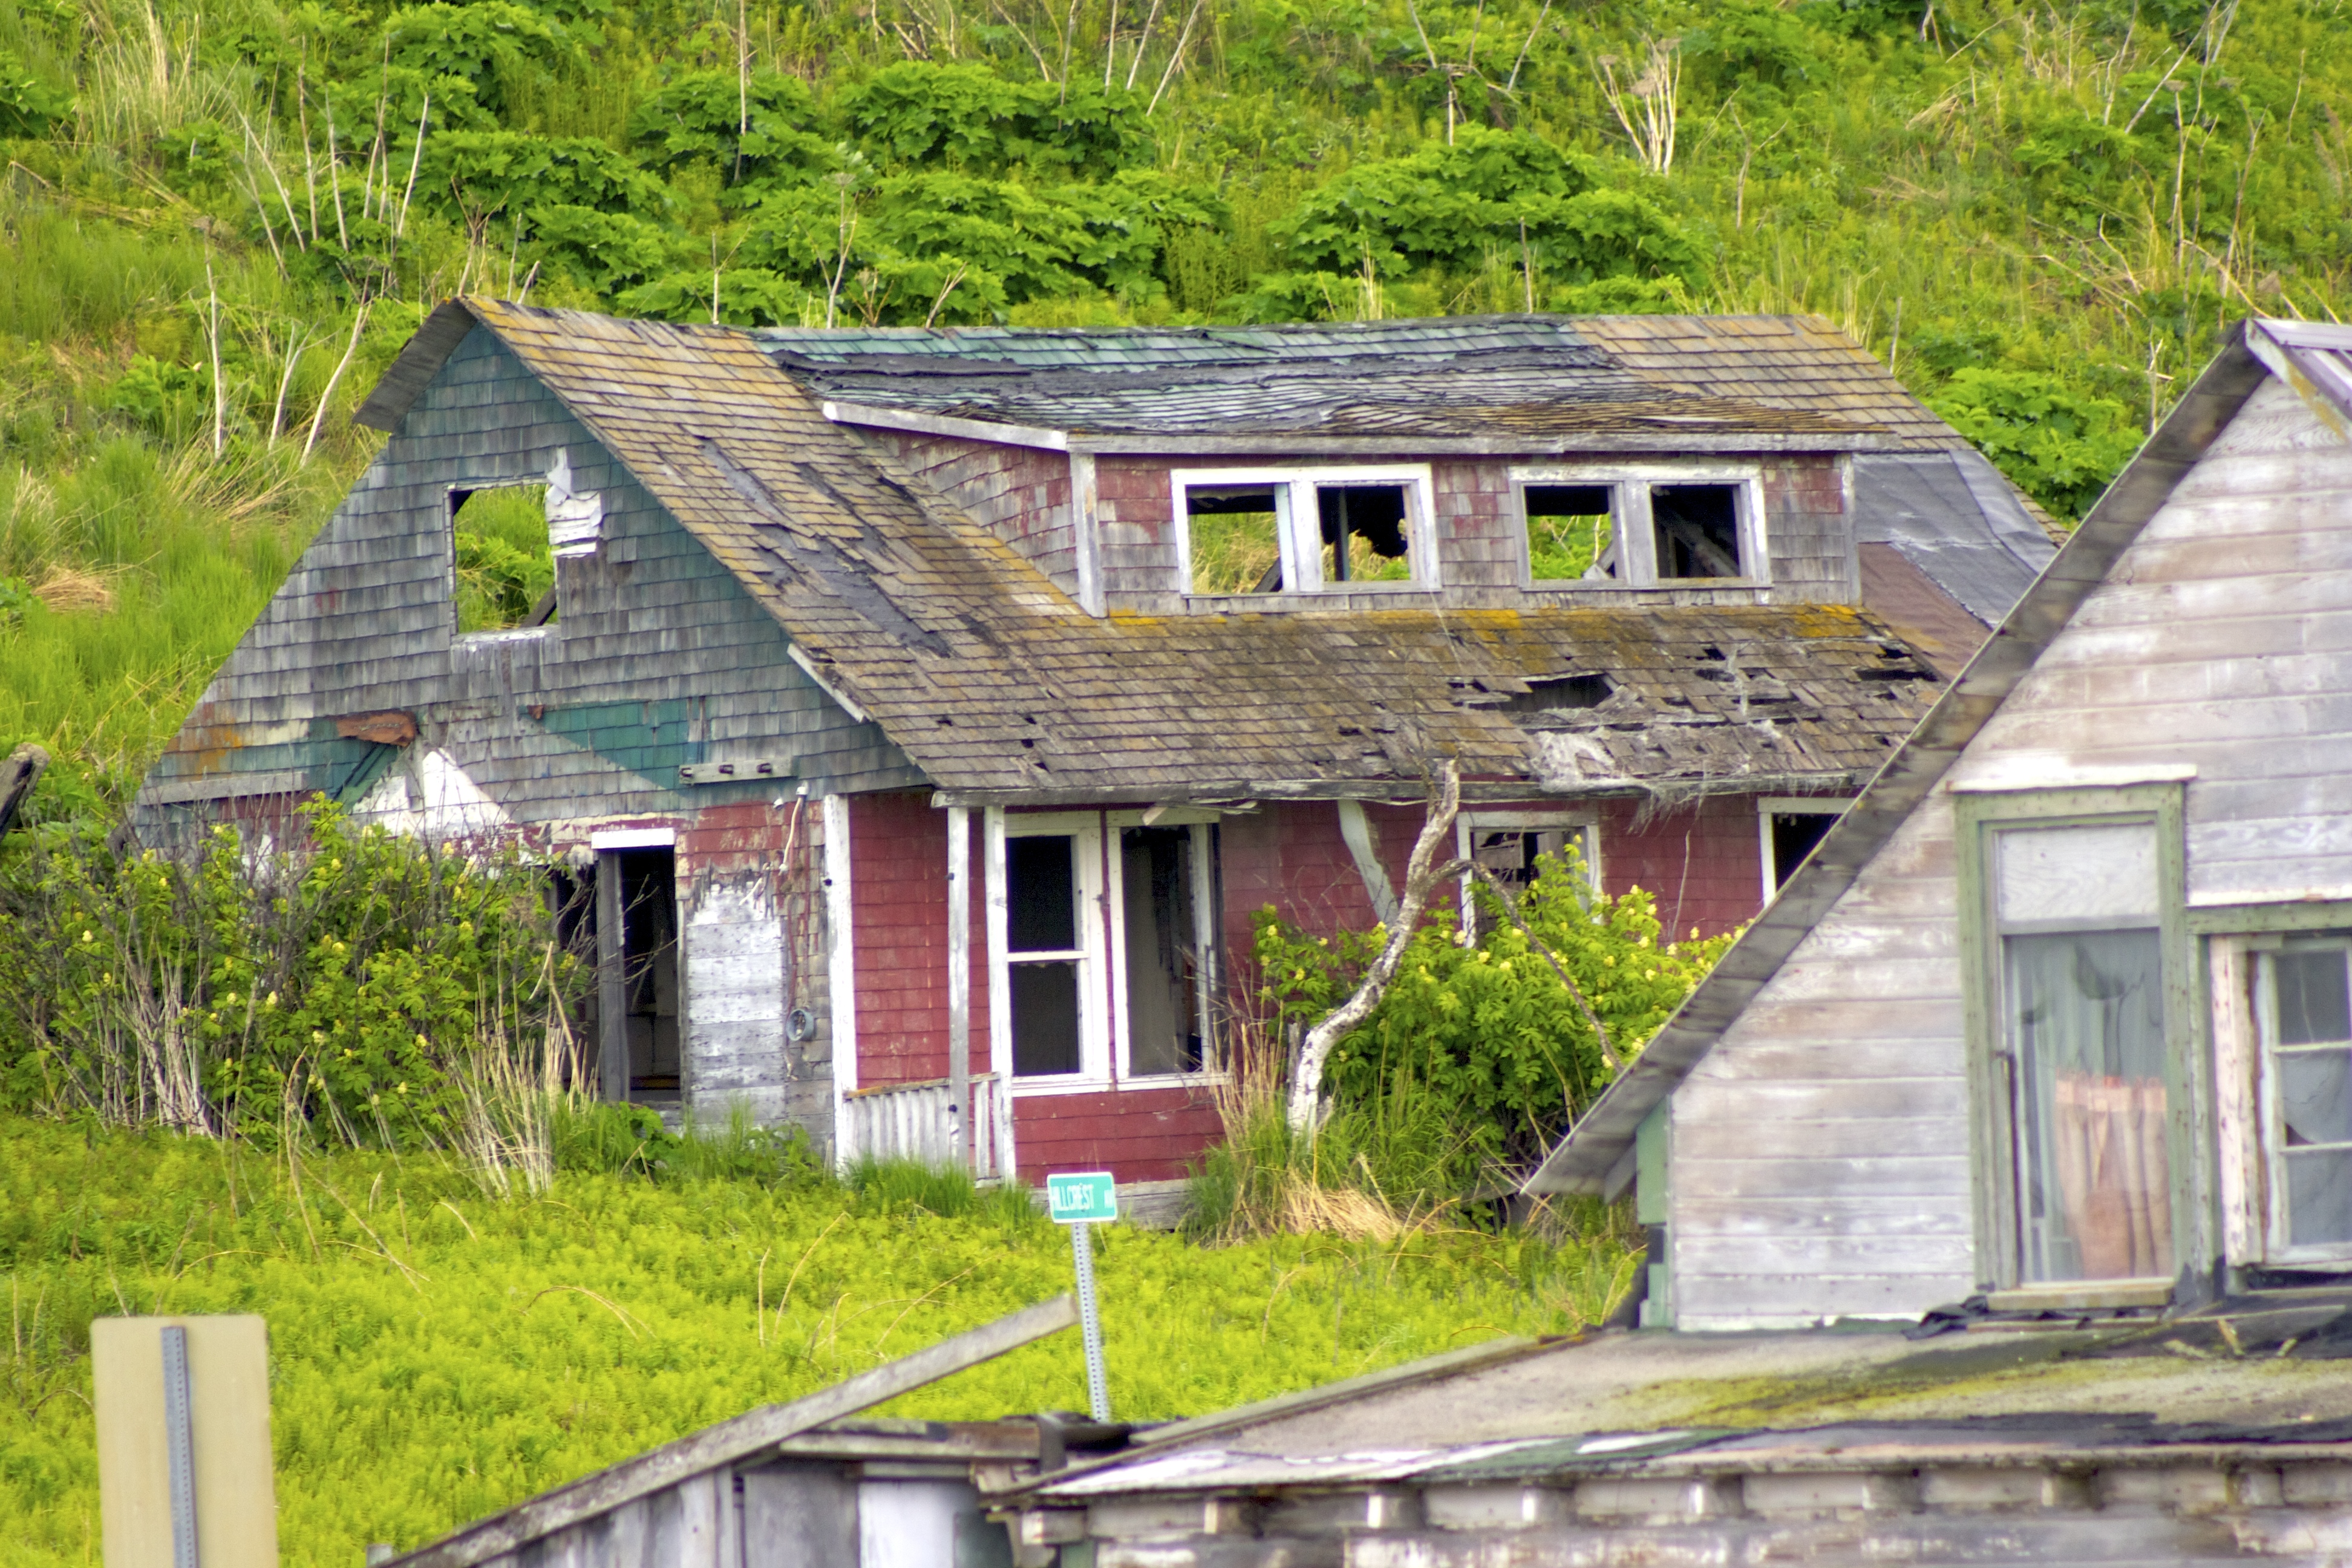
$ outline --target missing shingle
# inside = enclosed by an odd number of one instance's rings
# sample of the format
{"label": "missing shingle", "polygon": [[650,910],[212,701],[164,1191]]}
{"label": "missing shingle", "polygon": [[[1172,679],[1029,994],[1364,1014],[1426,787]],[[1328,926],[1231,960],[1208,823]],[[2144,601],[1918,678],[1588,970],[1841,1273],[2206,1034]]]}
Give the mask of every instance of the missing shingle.
{"label": "missing shingle", "polygon": [[1614,689],[1605,675],[1599,674],[1580,674],[1529,679],[1527,692],[1512,695],[1500,704],[1502,711],[1517,713],[1598,708],[1608,700]]}

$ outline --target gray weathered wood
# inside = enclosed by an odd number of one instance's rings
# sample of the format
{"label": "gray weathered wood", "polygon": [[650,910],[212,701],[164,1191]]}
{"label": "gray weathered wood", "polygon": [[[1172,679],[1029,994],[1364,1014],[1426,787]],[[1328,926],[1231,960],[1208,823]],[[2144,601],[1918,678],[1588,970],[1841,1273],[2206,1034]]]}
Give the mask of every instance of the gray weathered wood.
{"label": "gray weathered wood", "polygon": [[833,1568],[859,1562],[859,1486],[838,1463],[805,1461],[750,1470],[743,1477],[743,1533],[741,1568]]}
{"label": "gray weathered wood", "polygon": [[634,1501],[753,1457],[784,1439],[880,1404],[1076,1325],[1078,1320],[1074,1298],[1064,1294],[860,1374],[793,1403],[758,1409],[549,1492],[396,1560],[401,1568],[468,1568],[620,1509]]}
{"label": "gray weathered wood", "polygon": [[0,834],[5,833],[51,759],[44,748],[31,742],[25,742],[16,748],[0,767]]}
{"label": "gray weathered wood", "polygon": [[600,1089],[604,1100],[625,1102],[630,1097],[630,1068],[626,1012],[625,907],[622,890],[621,855],[608,850],[596,856],[597,994],[598,997]]}

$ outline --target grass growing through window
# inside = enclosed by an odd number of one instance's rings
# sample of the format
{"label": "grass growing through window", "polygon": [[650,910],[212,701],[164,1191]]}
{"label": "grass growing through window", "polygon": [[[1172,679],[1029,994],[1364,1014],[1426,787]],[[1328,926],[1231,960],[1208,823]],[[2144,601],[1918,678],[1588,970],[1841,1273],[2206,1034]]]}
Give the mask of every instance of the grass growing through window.
{"label": "grass growing through window", "polygon": [[1189,519],[1191,591],[1197,594],[1231,594],[1257,592],[1280,558],[1275,512],[1197,513]]}
{"label": "grass growing through window", "polygon": [[541,601],[554,586],[554,570],[545,509],[545,485],[489,488],[467,495],[454,514],[453,530],[456,561],[458,629],[461,634],[513,628],[526,625]]}
{"label": "grass growing through window", "polygon": [[[0,1269],[15,1318],[0,1404],[0,1537],[25,1568],[98,1562],[98,1498],[87,1347],[91,1317],[121,1312],[262,1312],[269,1321],[281,1542],[288,1568],[346,1568],[371,1541],[410,1546],[557,1483],[766,1402],[786,1400],[1071,1287],[1068,1237],[1026,1204],[898,1167],[866,1166],[845,1185],[739,1149],[670,1163],[735,1170],[734,1176],[561,1169],[544,1193],[492,1200],[467,1170],[435,1156],[268,1154],[251,1144],[0,1117]],[[1194,1414],[1512,1333],[1564,1330],[1596,1264],[1587,1252],[1515,1233],[1423,1230],[1384,1245],[1284,1237],[1220,1248],[1114,1226],[1097,1238],[1112,1399],[1122,1418]],[[886,1414],[940,1420],[1084,1406],[1083,1364],[1071,1333],[900,1399]]]}

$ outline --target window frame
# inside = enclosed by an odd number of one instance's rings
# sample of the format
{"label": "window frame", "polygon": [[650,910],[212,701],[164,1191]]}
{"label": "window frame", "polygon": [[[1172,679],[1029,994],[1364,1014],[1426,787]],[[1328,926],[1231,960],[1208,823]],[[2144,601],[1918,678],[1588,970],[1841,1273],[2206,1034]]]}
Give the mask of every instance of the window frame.
{"label": "window frame", "polygon": [[[1419,594],[1438,592],[1444,585],[1437,547],[1433,467],[1427,464],[1171,468],[1170,476],[1180,593],[1188,600],[1262,605],[1340,594]],[[1196,592],[1192,585],[1189,489],[1261,486],[1276,489],[1276,526],[1284,587],[1267,594]],[[1409,580],[1325,583],[1321,577],[1319,510],[1313,497],[1320,487],[1402,486],[1406,493]]]}
{"label": "window frame", "polygon": [[[1181,826],[1191,830],[1194,887],[1194,938],[1203,957],[1195,982],[1200,1017],[1210,1022],[1223,969],[1217,947],[1216,857],[1211,836],[1221,815],[1207,809],[1021,812],[989,806],[983,815],[990,1060],[1016,1098],[1211,1085],[1224,1081],[1223,1055],[1213,1029],[1204,1042],[1204,1068],[1192,1073],[1132,1074],[1126,947],[1124,857],[1111,852],[1120,830],[1137,826]],[[1024,962],[1075,962],[1078,967],[1080,1065],[1077,1072],[1018,1076],[1013,1070],[1009,882],[1005,847],[1010,837],[1071,836],[1079,947],[1021,954]]]}
{"label": "window frame", "polygon": [[543,637],[560,629],[564,608],[562,567],[554,564],[567,554],[583,553],[576,546],[567,552],[559,550],[556,542],[556,518],[547,517],[552,588],[555,598],[550,619],[526,625],[470,631],[460,629],[455,521],[462,506],[474,496],[497,489],[541,489],[543,504],[554,492],[550,475],[541,474],[447,483],[445,487],[442,511],[442,539],[447,552],[446,597],[452,640],[472,643]]}
{"label": "window frame", "polygon": [[[1513,465],[1508,469],[1518,586],[1527,591],[1601,594],[1665,589],[1732,590],[1768,588],[1772,583],[1761,463],[1703,460],[1685,463],[1586,463]],[[1620,574],[1614,581],[1535,578],[1526,492],[1529,487],[1572,486],[1605,488],[1612,491],[1612,520],[1620,551]],[[1736,577],[1669,578],[1657,575],[1651,492],[1656,485],[1721,484],[1735,487],[1742,575]]]}
{"label": "window frame", "polygon": [[1780,815],[1812,815],[1840,817],[1853,805],[1857,796],[1762,796],[1758,801],[1762,900],[1769,905],[1781,887],[1773,840],[1773,817]]}
{"label": "window frame", "polygon": [[2194,1272],[2199,1259],[2213,1256],[2207,1223],[2210,1162],[2201,1135],[2210,1113],[2202,1074],[2192,1069],[2198,1038],[2195,945],[2187,919],[2182,784],[2168,782],[2116,786],[1953,792],[1959,949],[1969,1111],[1970,1176],[1979,1285],[2021,1300],[2039,1295],[2079,1300],[2152,1291],[2155,1279],[2021,1280],[2023,1236],[2020,1221],[2013,1074],[2006,1048],[2001,932],[1993,902],[1998,888],[1991,863],[1999,831],[2147,823],[2155,836],[2159,954],[2162,967],[2168,1167],[2176,1274]]}
{"label": "window frame", "polygon": [[[1458,813],[1455,825],[1455,855],[1464,861],[1472,858],[1474,836],[1482,831],[1571,831],[1578,834],[1589,892],[1598,893],[1602,889],[1601,854],[1599,813],[1591,808],[1531,808],[1485,807]],[[1459,879],[1458,901],[1463,931],[1470,931],[1475,910],[1472,890],[1475,879],[1466,873]]]}
{"label": "window frame", "polygon": [[2206,948],[2199,972],[2198,1016],[2207,1030],[2213,1078],[2217,1204],[2221,1217],[2218,1256],[2235,1269],[2283,1268],[2328,1273],[2352,1272],[2352,1243],[2298,1248],[2286,1245],[2285,1217],[2271,1214],[2269,1197],[2276,1190],[2263,1077],[2267,1047],[2259,1016],[2258,956],[2298,937],[2352,936],[2352,900],[2315,900],[2309,902],[2200,906],[2188,913],[2191,931]]}

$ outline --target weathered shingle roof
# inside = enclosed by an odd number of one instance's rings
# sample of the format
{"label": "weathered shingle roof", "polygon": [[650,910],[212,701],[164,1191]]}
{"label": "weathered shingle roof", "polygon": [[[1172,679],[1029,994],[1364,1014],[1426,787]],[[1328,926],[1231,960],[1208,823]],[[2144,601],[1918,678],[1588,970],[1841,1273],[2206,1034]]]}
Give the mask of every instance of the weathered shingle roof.
{"label": "weathered shingle roof", "polygon": [[[1044,800],[1417,792],[1419,759],[1443,752],[1496,787],[1594,791],[1834,786],[1873,771],[1925,709],[1935,679],[1867,615],[1846,607],[1322,613],[1174,617],[1088,616],[994,535],[895,471],[857,435],[828,421],[813,394],[781,370],[754,334],[472,301],[449,305],[493,331],[776,616],[816,673],[872,716],[937,785],[951,791]],[[1543,684],[1598,673],[1609,684]]]}
{"label": "weathered shingle roof", "polygon": [[1829,437],[1822,446],[1875,445],[1880,426],[1858,390],[1881,383],[1877,403],[1906,422],[1958,439],[1896,385],[1874,359],[1825,328],[1804,334],[1808,354],[1790,374],[1740,374],[1740,353],[1723,346],[1707,354],[1707,374],[1729,389],[1685,384],[1631,362],[1577,318],[1515,316],[1277,326],[1127,330],[902,329],[837,331],[774,328],[757,334],[794,378],[826,398],[853,405],[1063,431],[1072,436],[1245,434],[1481,436],[1500,428],[1528,434],[1627,429],[1724,436],[1746,432]]}

